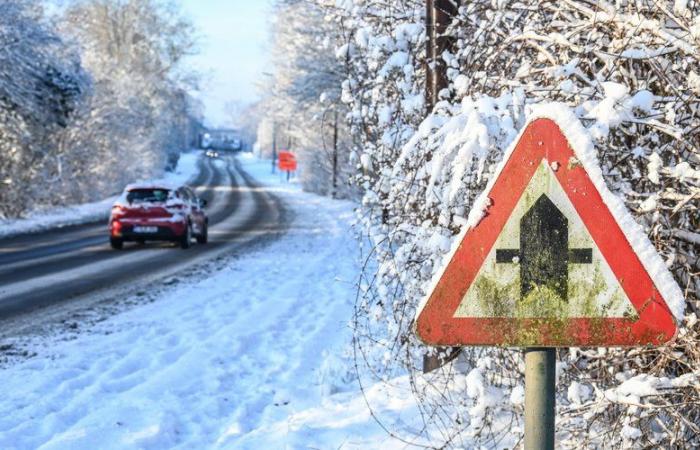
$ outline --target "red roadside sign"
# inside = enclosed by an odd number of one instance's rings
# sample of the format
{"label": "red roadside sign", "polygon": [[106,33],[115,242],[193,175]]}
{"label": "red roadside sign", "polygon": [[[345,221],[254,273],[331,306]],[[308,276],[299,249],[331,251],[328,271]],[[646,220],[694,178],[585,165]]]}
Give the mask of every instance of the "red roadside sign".
{"label": "red roadside sign", "polygon": [[463,234],[449,261],[417,315],[415,326],[418,337],[427,344],[443,346],[482,345],[540,347],[571,346],[628,346],[659,345],[673,338],[677,330],[675,319],[667,303],[628,239],[619,222],[557,123],[551,119],[540,118],[530,122],[486,193],[489,205],[483,218]]}
{"label": "red roadside sign", "polygon": [[278,157],[278,166],[280,170],[292,172],[297,170],[297,163],[296,158],[294,154],[288,151],[280,151]]}

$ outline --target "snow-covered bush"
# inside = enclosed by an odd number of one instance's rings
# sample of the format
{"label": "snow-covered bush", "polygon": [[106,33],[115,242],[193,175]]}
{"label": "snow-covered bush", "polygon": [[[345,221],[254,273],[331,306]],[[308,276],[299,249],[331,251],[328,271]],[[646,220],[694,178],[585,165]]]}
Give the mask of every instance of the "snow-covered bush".
{"label": "snow-covered bush", "polygon": [[[350,123],[360,156],[357,181],[364,189],[362,226],[372,243],[355,317],[357,355],[366,372],[385,382],[406,370],[420,380],[421,357],[427,350],[414,338],[411,327],[415,309],[458,232],[464,227],[477,195],[483,190],[496,165],[523,125],[530,106],[554,101],[566,104],[584,124],[594,141],[607,186],[621,197],[650,237],[683,291],[688,305],[682,331],[674,342],[660,349],[579,349],[559,352],[558,437],[561,447],[659,447],[700,445],[698,377],[700,373],[698,302],[700,294],[700,142],[699,111],[700,5],[695,2],[481,1],[465,2],[447,34],[455,38],[455,49],[443,54],[451,86],[426,119],[422,99],[424,80],[423,1],[370,2],[361,0],[319,1],[332,21],[345,24],[353,37],[348,76],[343,83],[342,97],[350,109]],[[415,381],[416,391],[424,407],[426,429],[417,431],[437,446],[516,445],[522,429],[522,356],[516,350],[464,349],[457,366],[471,374],[465,382],[450,364],[427,385]],[[488,389],[475,389],[477,378]]]}

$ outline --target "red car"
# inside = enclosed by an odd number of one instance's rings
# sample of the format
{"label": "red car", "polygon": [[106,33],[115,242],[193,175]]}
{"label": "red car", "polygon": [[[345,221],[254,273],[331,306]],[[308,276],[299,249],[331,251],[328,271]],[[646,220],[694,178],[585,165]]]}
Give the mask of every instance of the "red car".
{"label": "red car", "polygon": [[206,201],[198,198],[190,188],[185,186],[169,186],[165,184],[134,184],[128,186],[113,207],[109,221],[110,241],[112,249],[122,249],[125,241],[133,241],[143,243],[147,241],[169,241],[178,242],[183,249],[188,249],[194,236],[198,243],[205,244],[208,239],[208,218],[203,209],[206,205]]}

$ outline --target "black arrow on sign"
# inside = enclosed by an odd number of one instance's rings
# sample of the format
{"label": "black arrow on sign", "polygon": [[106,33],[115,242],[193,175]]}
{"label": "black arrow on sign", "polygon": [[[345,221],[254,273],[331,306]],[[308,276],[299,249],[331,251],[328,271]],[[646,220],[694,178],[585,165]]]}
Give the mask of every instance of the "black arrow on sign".
{"label": "black arrow on sign", "polygon": [[547,287],[557,293],[562,299],[567,300],[568,277],[568,264],[592,264],[592,249],[568,249],[568,219],[544,193],[523,216],[520,222],[520,249],[496,249],[496,263],[520,263],[521,298],[525,298],[535,287]]}

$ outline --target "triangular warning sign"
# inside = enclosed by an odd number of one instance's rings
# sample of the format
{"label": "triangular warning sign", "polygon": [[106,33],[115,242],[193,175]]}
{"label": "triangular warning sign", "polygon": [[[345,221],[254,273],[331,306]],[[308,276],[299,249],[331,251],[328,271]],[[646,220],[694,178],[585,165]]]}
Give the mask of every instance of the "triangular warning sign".
{"label": "triangular warning sign", "polygon": [[672,339],[677,329],[673,314],[593,180],[556,122],[547,118],[538,118],[529,123],[487,190],[490,207],[478,224],[465,232],[416,319],[416,333],[428,345],[574,346],[620,346],[657,345]]}

